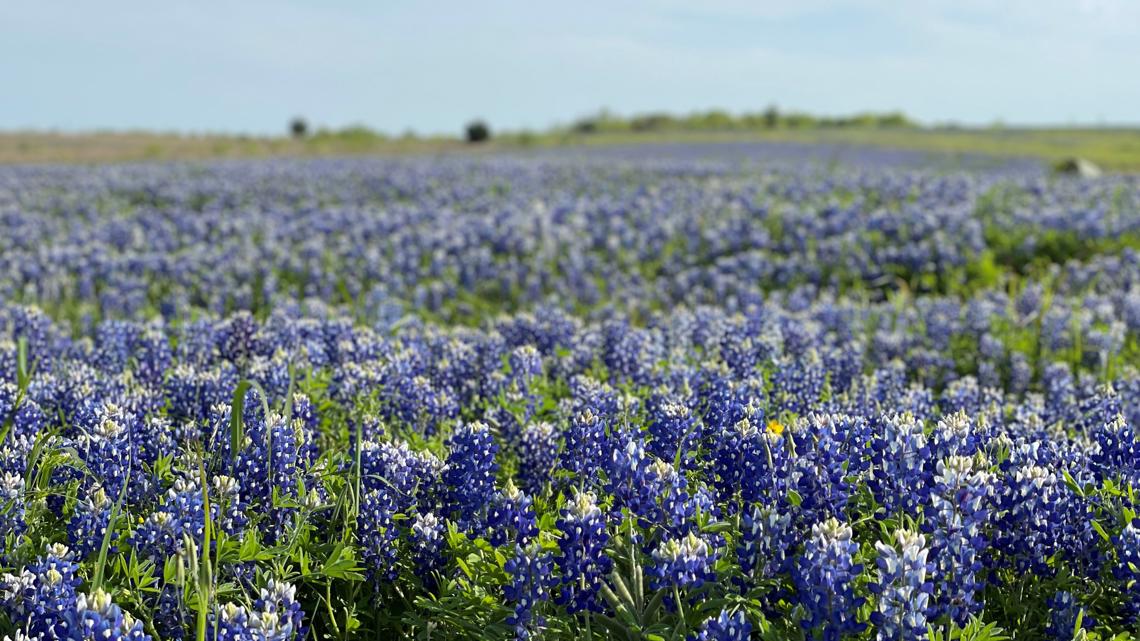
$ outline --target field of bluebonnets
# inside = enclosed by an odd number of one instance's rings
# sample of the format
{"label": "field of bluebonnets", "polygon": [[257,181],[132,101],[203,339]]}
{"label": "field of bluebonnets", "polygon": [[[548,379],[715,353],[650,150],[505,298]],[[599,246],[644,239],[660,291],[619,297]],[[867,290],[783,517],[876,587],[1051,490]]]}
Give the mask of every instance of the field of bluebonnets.
{"label": "field of bluebonnets", "polygon": [[[813,162],[795,149],[741,148],[709,160],[709,150],[660,147],[595,154],[236,162],[196,165],[0,168],[0,565],[0,631],[13,639],[276,641],[354,639],[1059,639],[1127,638],[1140,617],[1140,526],[1134,489],[1140,475],[1140,179],[1123,176],[1086,180],[1050,177],[1028,162],[948,169],[892,152],[847,152],[835,162]],[[760,151],[784,159],[749,162]]]}

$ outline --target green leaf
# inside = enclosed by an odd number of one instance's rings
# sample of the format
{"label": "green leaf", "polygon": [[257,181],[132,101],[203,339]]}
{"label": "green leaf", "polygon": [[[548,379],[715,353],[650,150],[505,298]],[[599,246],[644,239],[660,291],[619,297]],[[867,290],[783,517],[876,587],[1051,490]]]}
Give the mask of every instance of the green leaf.
{"label": "green leaf", "polygon": [[127,486],[131,476],[129,468],[123,480],[119,494],[110,514],[101,544],[92,583],[94,589],[98,590],[102,586],[104,571],[110,546],[110,542],[114,534],[118,518],[126,492]]}
{"label": "green leaf", "polygon": [[718,534],[732,531],[736,527],[734,523],[725,521],[716,521],[714,522],[710,522],[701,527],[701,531],[705,533]]}
{"label": "green leaf", "polygon": [[264,414],[267,420],[269,416],[268,398],[264,391],[256,381],[244,379],[235,387],[231,403],[230,440],[230,454],[231,460],[235,460],[244,443],[244,433],[243,416],[245,397],[249,389],[254,389],[258,392],[263,408]]}
{"label": "green leaf", "polygon": [[17,338],[17,364],[16,379],[18,389],[25,391],[30,381],[30,374],[27,359],[27,337],[22,335]]}
{"label": "green leaf", "polygon": [[1068,470],[1063,470],[1063,477],[1067,486],[1078,495],[1083,497],[1085,495],[1084,491],[1071,475]]}

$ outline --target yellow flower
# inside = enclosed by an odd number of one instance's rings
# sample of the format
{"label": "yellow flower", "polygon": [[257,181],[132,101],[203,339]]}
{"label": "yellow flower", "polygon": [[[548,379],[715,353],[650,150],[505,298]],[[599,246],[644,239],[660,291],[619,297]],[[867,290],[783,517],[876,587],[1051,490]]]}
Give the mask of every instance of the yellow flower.
{"label": "yellow flower", "polygon": [[780,437],[785,428],[786,427],[776,420],[771,420],[767,425],[767,430],[772,433]]}

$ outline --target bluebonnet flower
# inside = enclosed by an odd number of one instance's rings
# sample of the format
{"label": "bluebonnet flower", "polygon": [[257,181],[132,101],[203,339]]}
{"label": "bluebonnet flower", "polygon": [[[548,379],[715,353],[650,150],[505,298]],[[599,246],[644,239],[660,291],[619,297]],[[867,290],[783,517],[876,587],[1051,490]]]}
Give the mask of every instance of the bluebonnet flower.
{"label": "bluebonnet flower", "polygon": [[603,419],[588,407],[572,417],[564,435],[564,447],[559,458],[559,467],[568,470],[578,482],[589,485],[593,481],[598,470],[605,461],[606,441],[606,428]]}
{"label": "bluebonnet flower", "polygon": [[146,328],[136,340],[135,355],[135,375],[146,387],[160,390],[166,371],[172,366],[173,356],[169,341],[161,329],[152,326]]}
{"label": "bluebonnet flower", "polygon": [[[195,541],[201,540],[204,534],[205,522],[205,498],[196,480],[177,479],[173,487],[168,490],[161,504],[140,522],[130,538],[130,543],[141,556],[160,562],[178,553],[185,538]],[[212,478],[215,492],[211,502],[211,524],[230,535],[238,533],[247,523],[236,480],[222,475]]]}
{"label": "bluebonnet flower", "polygon": [[985,582],[978,575],[982,569],[981,554],[988,544],[982,530],[989,518],[994,478],[981,458],[953,455],[938,462],[931,498],[932,514],[928,521],[932,529],[932,541],[931,548],[935,566],[933,577],[937,588],[930,618],[937,620],[943,616],[960,625],[964,625],[970,615],[978,612],[983,605],[975,600]]}
{"label": "bluebonnet flower", "polygon": [[673,461],[680,450],[683,461],[686,454],[691,451],[699,435],[694,426],[695,420],[687,406],[680,403],[665,400],[651,409],[649,419],[649,450],[656,456],[668,461]]}
{"label": "bluebonnet flower", "polygon": [[[673,442],[673,447],[662,447],[662,456],[672,460],[680,447],[683,454],[689,454],[704,437],[726,429],[746,416],[750,393],[754,392],[751,379],[739,382],[731,380],[723,367],[713,363],[704,363],[691,380],[686,382],[683,392],[690,386],[696,385],[696,393],[690,396],[683,393],[679,395],[657,394],[652,399],[650,421],[664,420],[663,424],[656,429],[658,434]],[[673,409],[669,406],[691,406],[695,418],[690,418],[689,411]],[[762,395],[762,390],[756,390],[758,395]]]}
{"label": "bluebonnet flower", "polygon": [[434,574],[442,569],[445,562],[444,553],[446,529],[445,524],[434,514],[429,512],[424,514],[417,514],[411,526],[411,538],[417,575],[428,587],[434,587],[436,582]]}
{"label": "bluebonnet flower", "polygon": [[977,379],[972,376],[965,376],[949,383],[938,401],[944,414],[948,416],[958,413],[964,413],[976,417],[986,413],[995,405],[1000,406],[1002,399],[1000,391],[981,385]]}
{"label": "bluebonnet flower", "polygon": [[110,596],[101,590],[97,590],[90,595],[80,594],[77,599],[75,613],[71,615],[69,641],[148,641],[152,638],[144,632],[142,621],[137,621],[121,610],[119,606],[113,603]]}
{"label": "bluebonnet flower", "polygon": [[549,480],[558,456],[558,435],[553,425],[547,422],[535,422],[527,425],[523,430],[518,447],[519,482],[524,490],[533,493],[539,491]]}
{"label": "bluebonnet flower", "polygon": [[756,426],[756,420],[762,421],[762,415],[758,411],[754,417],[741,419],[733,427],[718,434],[714,440],[713,470],[715,474],[714,485],[722,501],[726,502],[739,492],[741,504],[746,505],[760,501],[780,501],[786,497],[792,471],[792,458],[789,449],[789,441],[785,438],[783,425],[774,421]]}
{"label": "bluebonnet flower", "polygon": [[783,409],[799,414],[803,414],[818,404],[826,381],[826,372],[817,351],[810,349],[804,358],[796,359],[786,357],[778,361],[772,380],[774,388],[773,396]]}
{"label": "bluebonnet flower", "polygon": [[100,369],[108,373],[117,373],[125,368],[128,360],[134,352],[136,342],[142,330],[134,323],[115,320],[106,320],[100,324],[95,334],[95,353],[93,357],[93,364]]}
{"label": "bluebonnet flower", "polygon": [[10,382],[0,381],[0,421],[11,421],[11,434],[18,438],[31,438],[36,436],[48,423],[47,417],[37,402],[32,398],[26,396],[22,398],[16,385]]}
{"label": "bluebonnet flower", "polygon": [[863,598],[854,596],[854,580],[862,571],[862,566],[853,562],[854,555],[858,550],[858,544],[852,541],[852,527],[832,518],[824,522],[813,525],[802,556],[796,568],[794,579],[800,603],[804,609],[803,628],[811,634],[826,641],[837,641],[845,635],[861,632],[865,625],[856,621],[857,610],[863,605]]}
{"label": "bluebonnet flower", "polygon": [[[299,498],[299,482],[303,473],[311,463],[312,449],[310,445],[312,437],[300,420],[289,421],[283,416],[271,411],[268,417],[246,416],[245,442],[232,465],[231,475],[236,479],[246,501],[252,506],[267,510],[275,507],[273,500],[274,492],[281,496]],[[228,411],[221,416],[221,424],[228,425]],[[228,438],[228,429],[223,435]]]}
{"label": "bluebonnet flower", "polygon": [[[78,501],[75,512],[67,527],[68,539],[71,546],[78,554],[80,558],[84,558],[98,551],[101,547],[111,518],[112,504],[104,490],[100,487],[94,490],[91,495]],[[109,553],[115,553],[114,541],[118,534],[113,534]]]}
{"label": "bluebonnet flower", "polygon": [[126,425],[120,420],[109,416],[103,420],[98,420],[93,428],[87,433],[80,436],[78,442],[80,456],[95,482],[118,494],[124,487],[133,501],[140,501],[150,490],[148,478],[140,472],[136,454],[137,448]]}
{"label": "bluebonnet flower", "polygon": [[830,516],[842,517],[853,490],[851,478],[857,476],[866,464],[866,447],[870,439],[869,427],[859,418],[836,414],[821,415],[813,414],[805,419],[801,419],[787,438],[794,439],[796,454],[794,460],[795,488],[803,501],[799,508],[808,522],[821,521]]}
{"label": "bluebonnet flower", "polygon": [[1067,364],[1059,361],[1046,366],[1043,372],[1041,384],[1045,395],[1046,405],[1046,414],[1042,418],[1046,424],[1058,422],[1068,422],[1077,418],[1076,397],[1076,391],[1072,374]]}
{"label": "bluebonnet flower", "polygon": [[612,374],[620,379],[627,379],[644,385],[648,380],[650,366],[660,358],[660,347],[654,334],[648,330],[631,327],[628,322],[614,320],[603,323],[602,334],[605,342],[602,353],[603,362]]}
{"label": "bluebonnet flower", "polygon": [[722,610],[719,614],[704,621],[697,632],[689,637],[689,641],[748,641],[752,628],[743,611],[738,611],[730,615],[727,610]]}
{"label": "bluebonnet flower", "polygon": [[462,529],[480,523],[483,517],[483,513],[494,492],[495,475],[498,469],[495,457],[499,447],[486,423],[476,422],[459,426],[448,440],[450,450],[443,473],[443,482],[446,488],[448,512]]}
{"label": "bluebonnet flower", "polygon": [[270,358],[256,356],[251,359],[249,369],[249,377],[258,383],[267,394],[269,403],[275,405],[279,404],[289,392],[291,380],[290,364],[288,356],[284,351],[279,351]]}
{"label": "bluebonnet flower", "polygon": [[556,527],[563,533],[559,543],[560,553],[556,560],[561,573],[561,588],[555,602],[565,606],[570,613],[585,611],[601,611],[601,604],[597,597],[604,576],[608,575],[612,567],[612,561],[604,552],[609,540],[602,511],[597,507],[595,496],[587,491],[576,495],[562,511]]}
{"label": "bluebonnet flower", "polygon": [[398,543],[399,532],[392,517],[395,512],[395,503],[385,489],[376,489],[367,493],[363,498],[357,520],[357,529],[362,561],[369,577],[377,584],[393,581],[397,577]]}
{"label": "bluebonnet flower", "polygon": [[1011,355],[1010,366],[1010,376],[1009,391],[1015,394],[1024,394],[1029,388],[1033,374],[1033,370],[1026,356],[1020,352],[1016,352]]}
{"label": "bluebonnet flower", "polygon": [[1099,387],[1087,393],[1084,389],[1076,400],[1074,410],[1075,415],[1066,427],[1081,433],[1091,433],[1112,421],[1122,414],[1122,400],[1115,390],[1112,385],[1107,384]]}
{"label": "bluebonnet flower", "polygon": [[617,416],[619,409],[617,394],[613,388],[608,384],[583,375],[576,375],[570,379],[570,390],[573,401],[573,410],[571,415],[583,412],[588,409],[602,421],[607,421]]}
{"label": "bluebonnet flower", "polygon": [[459,408],[455,398],[445,389],[440,388],[424,375],[392,370],[385,374],[386,381],[383,387],[390,396],[389,402],[395,417],[424,434],[433,434],[444,420],[455,418],[458,414]]}
{"label": "bluebonnet flower", "polygon": [[1091,567],[1093,561],[1087,558],[1086,548],[1096,547],[1091,532],[1082,533],[1080,529],[1092,529],[1087,525],[1095,516],[1077,504],[1077,498],[1053,471],[1041,465],[1026,462],[1020,465],[1010,467],[996,487],[995,503],[999,512],[994,520],[993,549],[1005,555],[1004,562],[1020,573],[1033,573],[1042,577],[1051,575],[1050,561],[1056,556]]}
{"label": "bluebonnet flower", "polygon": [[304,613],[299,602],[296,601],[296,588],[290,584],[270,579],[266,587],[261,589],[258,597],[254,603],[254,609],[259,615],[263,625],[267,628],[269,623],[273,623],[275,628],[271,634],[265,634],[268,638],[277,641],[301,640],[306,637],[307,629],[304,624]]}
{"label": "bluebonnet flower", "polygon": [[1026,286],[1017,297],[1015,305],[1017,313],[1024,319],[1037,313],[1041,304],[1044,292],[1043,287],[1037,283],[1033,283]]}
{"label": "bluebonnet flower", "polygon": [[0,541],[10,534],[18,535],[23,533],[26,527],[25,516],[26,505],[24,495],[25,481],[23,476],[17,473],[3,472],[0,476]]}
{"label": "bluebonnet flower", "polygon": [[716,552],[710,549],[709,542],[691,532],[684,536],[677,538],[665,538],[653,552],[653,564],[649,572],[653,579],[651,584],[654,589],[669,588],[698,588],[706,582],[715,580],[716,575],[713,566],[716,559]]}
{"label": "bluebonnet flower", "polygon": [[1118,560],[1113,569],[1113,574],[1121,583],[1126,600],[1124,606],[1130,622],[1140,621],[1140,520],[1135,519],[1125,525],[1121,532],[1113,538],[1113,543],[1117,553]]}
{"label": "bluebonnet flower", "polygon": [[640,433],[632,430],[621,430],[615,435],[613,452],[605,470],[606,480],[605,491],[614,498],[612,509],[615,514],[627,508],[646,525],[654,521],[658,513],[658,502],[663,492],[662,481],[666,473],[672,474],[671,468],[667,471],[657,464],[667,465],[647,455]]}
{"label": "bluebonnet flower", "polygon": [[977,434],[974,423],[965,411],[958,411],[944,416],[937,423],[930,437],[930,447],[931,455],[941,460],[949,456],[970,456],[978,450],[980,439]]}
{"label": "bluebonnet flower", "polygon": [[741,325],[733,325],[729,326],[720,343],[720,353],[721,357],[736,377],[742,378],[751,373],[759,361],[761,348],[754,344],[752,336],[748,335],[746,329]]}
{"label": "bluebonnet flower", "polygon": [[1123,476],[1128,480],[1135,482],[1140,479],[1140,442],[1134,429],[1121,414],[1106,421],[1092,431],[1095,445],[1091,455],[1091,465],[1099,480],[1114,479],[1119,476]]}
{"label": "bluebonnet flower", "polygon": [[303,622],[304,614],[300,605],[295,599],[295,587],[270,580],[251,608],[231,603],[219,606],[212,616],[207,628],[209,641],[302,641],[308,632]]}
{"label": "bluebonnet flower", "polygon": [[528,345],[522,345],[511,351],[508,361],[512,379],[522,387],[524,391],[533,379],[542,375],[542,356],[534,346]]}
{"label": "bluebonnet flower", "polygon": [[258,322],[248,311],[242,310],[235,313],[217,326],[215,337],[215,344],[219,354],[224,359],[236,363],[242,361],[253,354],[255,349],[255,343],[254,338],[258,331]]}
{"label": "bluebonnet flower", "polygon": [[378,489],[390,490],[398,512],[407,512],[418,503],[431,504],[442,491],[439,486],[445,463],[429,452],[415,452],[403,441],[378,443],[366,440],[361,446],[361,482],[363,491]]}
{"label": "bluebonnet flower", "polygon": [[1080,630],[1087,631],[1091,630],[1095,621],[1087,612],[1070,592],[1060,591],[1046,601],[1050,611],[1050,618],[1047,631],[1051,638],[1057,641],[1073,641],[1077,638],[1078,632],[1077,621],[1079,615],[1081,619]]}
{"label": "bluebonnet flower", "polygon": [[742,573],[751,587],[760,581],[773,578],[790,570],[792,557],[789,551],[794,549],[799,543],[799,538],[793,527],[791,516],[786,513],[782,514],[774,508],[754,503],[751,508],[744,511],[741,518],[741,528],[737,555]]}
{"label": "bluebonnet flower", "polygon": [[923,425],[910,414],[883,416],[873,423],[875,435],[872,441],[872,465],[867,483],[876,500],[889,515],[901,509],[913,514],[918,506],[925,502],[925,490],[930,475],[925,465],[931,453]]}
{"label": "bluebonnet flower", "polygon": [[551,592],[559,583],[553,572],[554,567],[553,556],[544,550],[535,542],[525,547],[516,546],[515,553],[504,565],[504,570],[512,581],[504,587],[504,596],[509,603],[514,604],[513,612],[507,619],[507,624],[514,626],[517,639],[524,640],[541,630],[545,624],[544,618],[534,613],[536,606],[550,598]]}
{"label": "bluebonnet flower", "polygon": [[487,509],[487,537],[492,545],[499,546],[512,542],[525,547],[533,537],[538,535],[538,528],[531,497],[516,487],[512,481],[508,480],[506,487],[493,495]]}
{"label": "bluebonnet flower", "polygon": [[145,466],[153,467],[160,456],[167,456],[175,454],[179,435],[168,419],[162,416],[152,415],[137,423],[134,428],[132,435],[132,441],[137,453],[139,462]]}
{"label": "bluebonnet flower", "polygon": [[186,638],[190,623],[189,613],[182,599],[182,589],[178,586],[169,584],[161,588],[152,618],[155,630],[162,639],[170,639],[174,641],[180,641]]}
{"label": "bluebonnet flower", "polygon": [[929,568],[928,559],[929,550],[924,535],[901,529],[894,532],[894,544],[876,543],[878,575],[876,584],[872,584],[871,589],[878,597],[877,609],[872,614],[871,621],[876,627],[876,638],[880,641],[901,641],[924,639],[926,632],[926,616],[933,585],[927,580]]}
{"label": "bluebonnet flower", "polygon": [[0,606],[7,615],[9,620],[24,630],[29,636],[47,639],[68,639],[70,633],[72,618],[77,608],[78,596],[77,590],[82,580],[77,576],[78,565],[69,559],[66,548],[53,550],[22,570],[18,575],[6,574],[0,578]]}

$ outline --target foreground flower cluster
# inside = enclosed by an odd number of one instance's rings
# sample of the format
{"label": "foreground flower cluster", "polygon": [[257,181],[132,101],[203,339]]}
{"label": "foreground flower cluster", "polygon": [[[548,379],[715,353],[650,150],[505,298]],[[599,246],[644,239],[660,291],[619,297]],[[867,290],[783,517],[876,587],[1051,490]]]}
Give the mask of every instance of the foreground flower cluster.
{"label": "foreground flower cluster", "polygon": [[205,167],[19,168],[0,171],[0,220],[11,239],[0,247],[0,628],[10,639],[186,639],[279,641],[364,638],[865,639],[1103,639],[1137,629],[1140,618],[1140,530],[1134,488],[1140,479],[1140,181],[1051,182],[1027,170],[953,173],[882,168],[857,172],[680,157],[270,162]]}

